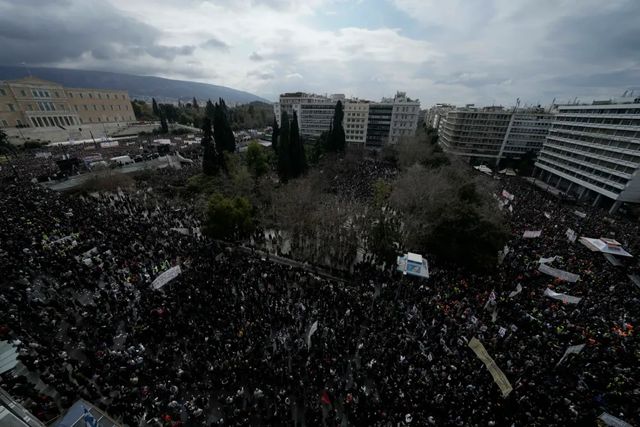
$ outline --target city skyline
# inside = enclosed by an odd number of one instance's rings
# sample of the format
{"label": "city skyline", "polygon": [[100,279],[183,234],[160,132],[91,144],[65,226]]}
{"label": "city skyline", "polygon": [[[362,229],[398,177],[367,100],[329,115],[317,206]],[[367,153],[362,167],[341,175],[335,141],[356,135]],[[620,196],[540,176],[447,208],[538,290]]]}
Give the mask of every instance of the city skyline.
{"label": "city skyline", "polygon": [[0,54],[0,64],[46,66],[122,72],[212,83],[249,91],[276,102],[278,94],[298,90],[319,93],[337,93],[375,100],[399,90],[414,94],[424,107],[439,102],[513,105],[519,97],[522,103],[547,105],[554,99],[562,103],[577,97],[584,101],[621,95],[627,88],[640,86],[640,48],[635,41],[640,37],[640,30],[635,21],[640,11],[640,2],[620,1],[603,4],[594,0],[576,2],[491,0],[487,2],[395,0],[316,0],[296,2],[286,0],[188,1],[169,0],[128,2],[119,0],[101,2],[70,0],[51,2],[0,0],[0,38],[5,49]]}

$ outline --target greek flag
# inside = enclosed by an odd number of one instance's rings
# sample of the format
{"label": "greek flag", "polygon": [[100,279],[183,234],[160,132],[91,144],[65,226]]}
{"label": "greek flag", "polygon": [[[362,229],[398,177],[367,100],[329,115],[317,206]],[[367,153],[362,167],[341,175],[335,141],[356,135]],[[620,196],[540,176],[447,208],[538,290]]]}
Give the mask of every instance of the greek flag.
{"label": "greek flag", "polygon": [[97,421],[93,415],[85,408],[83,406],[84,413],[84,417],[85,427],[100,427]]}

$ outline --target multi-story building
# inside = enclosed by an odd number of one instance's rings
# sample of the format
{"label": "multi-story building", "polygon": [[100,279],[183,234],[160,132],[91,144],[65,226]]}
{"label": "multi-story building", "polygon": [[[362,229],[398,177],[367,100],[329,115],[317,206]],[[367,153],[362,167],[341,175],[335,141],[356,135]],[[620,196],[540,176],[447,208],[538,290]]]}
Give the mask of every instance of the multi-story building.
{"label": "multi-story building", "polygon": [[344,111],[344,118],[343,123],[347,144],[364,146],[367,138],[367,133],[369,109],[370,101],[353,100],[349,100],[345,102]]}
{"label": "multi-story building", "polygon": [[390,133],[393,111],[393,104],[387,103],[372,103],[369,108],[369,113],[367,126],[366,145],[367,148],[377,149],[381,148],[389,142]]}
{"label": "multi-story building", "polygon": [[78,127],[84,124],[97,123],[126,123],[136,121],[127,91],[96,89],[88,89],[66,88],[59,84],[32,77],[22,79],[6,81],[0,81],[0,125],[9,128],[45,128],[49,127],[56,128]]}
{"label": "multi-story building", "polygon": [[433,106],[426,111],[425,118],[425,123],[427,126],[438,130],[443,117],[450,111],[456,108],[454,105],[448,104],[444,104],[440,103]]}
{"label": "multi-story building", "polygon": [[502,159],[509,158],[517,159],[529,151],[536,153],[540,150],[553,120],[553,114],[540,108],[518,109],[511,109],[507,110],[502,107],[489,107],[481,108],[467,107],[449,110],[439,123],[439,142],[445,151],[463,158],[473,163],[493,163],[498,164]]}
{"label": "multi-story building", "polygon": [[557,114],[536,163],[535,177],[558,189],[579,199],[591,201],[594,206],[602,205],[614,212],[625,202],[640,203],[640,98],[630,99],[623,98],[615,101],[597,101],[590,105],[557,105]]}
{"label": "multi-story building", "polygon": [[397,143],[401,137],[414,135],[416,130],[420,111],[419,101],[408,98],[404,92],[398,92],[394,98],[383,98],[380,103],[376,103],[355,99],[346,100],[343,94],[325,96],[297,92],[281,94],[279,102],[274,105],[274,113],[279,126],[281,122],[281,114],[286,111],[291,119],[294,110],[298,117],[298,122],[301,136],[311,139],[317,138],[324,132],[330,130],[336,104],[340,100],[344,105],[344,114],[343,125],[348,143],[361,144],[369,148],[379,148],[388,143]]}
{"label": "multi-story building", "polygon": [[398,92],[393,99],[389,98],[383,98],[382,103],[390,103],[393,105],[389,137],[389,143],[396,144],[403,137],[407,137],[415,135],[416,130],[420,113],[420,104],[418,100],[413,100],[407,97],[405,92]]}

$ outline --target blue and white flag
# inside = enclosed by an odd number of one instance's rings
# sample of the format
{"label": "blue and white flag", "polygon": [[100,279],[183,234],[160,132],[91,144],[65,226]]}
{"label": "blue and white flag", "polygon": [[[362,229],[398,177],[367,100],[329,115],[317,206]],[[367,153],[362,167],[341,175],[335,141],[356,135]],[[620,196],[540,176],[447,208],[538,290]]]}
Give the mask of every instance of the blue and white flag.
{"label": "blue and white flag", "polygon": [[88,408],[83,407],[84,413],[84,417],[85,427],[100,427],[97,421],[93,415],[86,409]]}

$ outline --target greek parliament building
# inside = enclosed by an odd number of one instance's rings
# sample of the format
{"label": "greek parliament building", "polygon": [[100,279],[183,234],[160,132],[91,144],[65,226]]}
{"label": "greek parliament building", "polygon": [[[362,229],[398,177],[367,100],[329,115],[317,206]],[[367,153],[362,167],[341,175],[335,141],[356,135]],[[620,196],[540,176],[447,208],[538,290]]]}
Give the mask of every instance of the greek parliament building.
{"label": "greek parliament building", "polygon": [[37,139],[41,134],[45,140],[48,135],[59,135],[55,131],[66,130],[72,136],[83,128],[114,128],[136,121],[127,91],[83,88],[68,88],[56,83],[32,77],[15,80],[0,81],[0,125],[5,131],[12,130],[16,133],[30,133]]}
{"label": "greek parliament building", "polygon": [[518,108],[506,109],[502,107],[492,107],[476,108],[470,105],[463,108],[457,108],[444,104],[429,109],[426,117],[427,123],[438,128],[439,142],[444,151],[459,156],[472,163],[498,165],[502,159],[512,158],[518,159],[528,152],[537,153],[542,147],[553,119],[553,114],[539,107],[531,108]]}
{"label": "greek parliament building", "polygon": [[606,101],[596,101],[589,105],[558,105],[554,121],[550,129],[536,163],[535,177],[560,190],[581,200],[590,201],[593,205],[608,208],[612,214],[625,202],[640,203],[640,98],[621,98],[616,100]]}
{"label": "greek parliament building", "polygon": [[335,107],[338,101],[342,101],[344,114],[343,125],[347,143],[372,148],[380,148],[387,144],[396,144],[402,137],[415,135],[420,111],[420,102],[407,97],[405,92],[399,92],[392,98],[384,98],[379,102],[372,102],[355,98],[347,99],[341,94],[326,96],[297,92],[281,94],[278,102],[274,106],[274,113],[279,126],[281,122],[281,114],[286,111],[291,121],[294,110],[298,118],[300,133],[303,137],[310,139],[316,139],[324,132],[329,130],[332,124]]}

